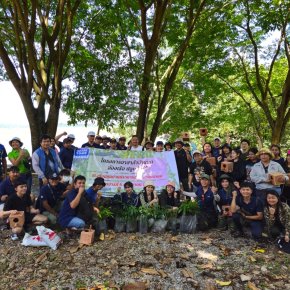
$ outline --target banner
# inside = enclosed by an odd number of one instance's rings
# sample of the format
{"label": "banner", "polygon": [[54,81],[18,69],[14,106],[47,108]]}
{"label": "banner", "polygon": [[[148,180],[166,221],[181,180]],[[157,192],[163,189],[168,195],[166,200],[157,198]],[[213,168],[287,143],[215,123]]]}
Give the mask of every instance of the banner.
{"label": "banner", "polygon": [[154,182],[156,191],[162,190],[169,181],[175,182],[177,191],[179,188],[179,180],[174,153],[173,151],[158,152],[148,151],[139,151],[107,150],[91,148],[82,148],[75,151],[74,156],[72,170],[75,171],[75,175],[84,175],[86,178],[86,186],[88,187],[92,185],[95,178],[98,177],[104,177],[107,186],[102,189],[103,196],[111,197],[115,195],[120,187],[122,192],[124,190],[123,186],[125,182],[130,181],[134,184],[134,190],[138,193],[144,188],[144,182],[149,180]]}

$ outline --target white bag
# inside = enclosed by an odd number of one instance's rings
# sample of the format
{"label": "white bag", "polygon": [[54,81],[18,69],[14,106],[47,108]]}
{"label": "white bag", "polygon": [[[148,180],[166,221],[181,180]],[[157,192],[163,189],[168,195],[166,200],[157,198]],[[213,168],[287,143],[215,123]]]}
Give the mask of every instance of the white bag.
{"label": "white bag", "polygon": [[38,232],[39,235],[46,244],[46,245],[50,247],[51,249],[56,250],[60,244],[62,240],[61,239],[53,230],[46,228],[43,226],[37,226],[36,228]]}
{"label": "white bag", "polygon": [[29,235],[31,234],[25,233],[25,235],[21,244],[21,245],[26,246],[32,246],[36,247],[47,246],[46,242],[44,242],[42,238],[38,235],[34,236]]}

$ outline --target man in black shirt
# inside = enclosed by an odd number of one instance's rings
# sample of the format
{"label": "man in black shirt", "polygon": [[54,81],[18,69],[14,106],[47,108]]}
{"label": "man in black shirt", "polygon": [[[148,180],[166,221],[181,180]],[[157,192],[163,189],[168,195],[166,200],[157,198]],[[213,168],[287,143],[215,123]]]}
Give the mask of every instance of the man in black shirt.
{"label": "man in black shirt", "polygon": [[[16,212],[24,212],[25,219],[24,226],[25,227],[31,223],[39,225],[47,222],[47,218],[39,213],[39,210],[35,209],[32,204],[30,197],[26,192],[27,190],[27,185],[25,180],[19,179],[14,182],[15,193],[9,196],[4,206],[4,210],[0,213],[0,217],[4,218],[8,218],[12,214]],[[12,230],[11,240],[17,240],[18,238],[17,234],[20,234],[23,230],[23,226],[15,226]]]}
{"label": "man in black shirt", "polygon": [[175,148],[176,148],[174,152],[176,161],[179,178],[179,180],[182,184],[185,191],[189,191],[188,176],[188,167],[192,160],[192,158],[189,153],[190,152],[186,152],[183,148],[183,142],[181,139],[177,139],[175,142]]}

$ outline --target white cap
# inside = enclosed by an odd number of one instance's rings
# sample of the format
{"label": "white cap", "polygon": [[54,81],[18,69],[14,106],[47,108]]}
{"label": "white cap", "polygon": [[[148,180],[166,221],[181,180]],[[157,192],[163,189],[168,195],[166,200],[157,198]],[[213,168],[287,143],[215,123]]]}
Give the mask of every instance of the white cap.
{"label": "white cap", "polygon": [[202,153],[198,150],[194,150],[196,151],[193,151],[192,155],[193,153],[193,155],[196,154],[200,154]]}
{"label": "white cap", "polygon": [[218,137],[214,137],[214,140],[218,140],[220,141],[222,140]]}
{"label": "white cap", "polygon": [[87,135],[88,136],[95,136],[95,132],[91,131],[89,131]]}
{"label": "white cap", "polygon": [[67,137],[67,138],[74,139],[75,139],[75,135],[73,134],[69,134]]}

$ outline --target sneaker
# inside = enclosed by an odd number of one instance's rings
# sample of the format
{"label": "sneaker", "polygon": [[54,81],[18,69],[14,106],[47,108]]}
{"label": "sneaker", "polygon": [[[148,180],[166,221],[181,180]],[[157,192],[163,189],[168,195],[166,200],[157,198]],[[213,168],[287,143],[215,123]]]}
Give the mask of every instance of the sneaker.
{"label": "sneaker", "polygon": [[14,242],[15,241],[19,239],[17,234],[15,233],[14,232],[11,236],[11,238]]}

